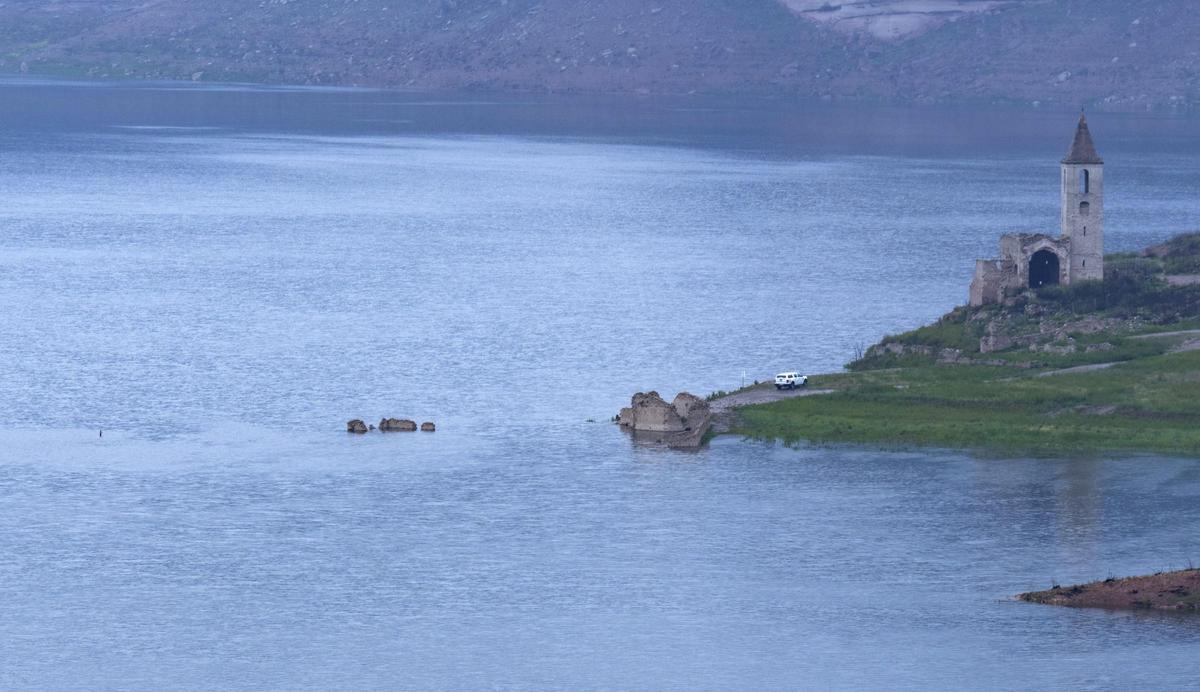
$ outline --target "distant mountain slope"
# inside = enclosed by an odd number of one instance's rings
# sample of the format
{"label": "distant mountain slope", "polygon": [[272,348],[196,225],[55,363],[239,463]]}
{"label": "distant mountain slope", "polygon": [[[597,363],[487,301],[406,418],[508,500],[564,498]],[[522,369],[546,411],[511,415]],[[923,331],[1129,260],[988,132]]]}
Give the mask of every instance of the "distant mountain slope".
{"label": "distant mountain slope", "polygon": [[1000,9],[1010,9],[1022,4],[1050,2],[1054,0],[846,0],[835,3],[825,0],[780,0],[805,19],[830,26],[836,30],[847,33],[861,32],[885,40],[894,40],[914,36],[946,23],[959,20],[974,14]]}
{"label": "distant mountain slope", "polygon": [[255,81],[281,83],[577,91],[723,92],[896,101],[1008,100],[1077,106],[1200,108],[1200,16],[1186,0],[880,0],[831,3],[803,0],[238,0],[0,0],[0,72],[112,77]]}

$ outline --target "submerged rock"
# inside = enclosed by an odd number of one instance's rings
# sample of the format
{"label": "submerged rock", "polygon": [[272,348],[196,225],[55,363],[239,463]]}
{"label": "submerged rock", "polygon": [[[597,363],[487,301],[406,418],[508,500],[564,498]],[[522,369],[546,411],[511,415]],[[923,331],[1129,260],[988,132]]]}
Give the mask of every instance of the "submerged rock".
{"label": "submerged rock", "polygon": [[347,422],[347,432],[355,434],[365,434],[368,432],[368,428],[364,421],[357,419]]}
{"label": "submerged rock", "polygon": [[381,432],[412,432],[417,430],[417,425],[415,421],[404,419],[387,418],[382,419],[378,427]]}
{"label": "submerged rock", "polygon": [[421,424],[420,428],[422,432],[436,432],[436,427],[433,422],[425,422]]}

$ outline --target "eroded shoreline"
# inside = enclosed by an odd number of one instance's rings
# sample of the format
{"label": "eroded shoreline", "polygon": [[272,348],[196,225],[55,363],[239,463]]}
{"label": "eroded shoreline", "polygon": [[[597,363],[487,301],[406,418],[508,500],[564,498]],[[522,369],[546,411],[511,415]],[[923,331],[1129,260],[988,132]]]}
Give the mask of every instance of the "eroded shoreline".
{"label": "eroded shoreline", "polygon": [[1182,571],[1160,572],[1152,575],[1123,578],[1111,578],[1087,584],[1064,587],[1056,585],[1049,590],[1019,594],[1016,598],[1026,602],[1069,607],[1119,609],[1143,609],[1191,612],[1200,613],[1200,569],[1190,568]]}

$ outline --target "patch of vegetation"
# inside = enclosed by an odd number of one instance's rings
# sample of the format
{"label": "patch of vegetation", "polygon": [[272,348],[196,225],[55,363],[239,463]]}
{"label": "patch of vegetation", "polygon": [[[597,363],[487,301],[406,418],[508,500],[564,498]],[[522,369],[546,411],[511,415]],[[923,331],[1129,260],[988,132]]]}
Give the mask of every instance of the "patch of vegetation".
{"label": "patch of vegetation", "polygon": [[[1136,338],[1147,334],[1140,332],[1136,335],[1118,336],[1103,334],[1073,335],[1078,351],[1071,353],[1055,353],[1047,352],[1031,353],[1028,349],[1012,350],[995,353],[988,356],[990,360],[1041,369],[1062,369],[1081,366],[1128,361],[1165,354],[1178,344],[1182,339],[1150,339]],[[1106,343],[1108,347],[1102,350],[1086,350]]]}
{"label": "patch of vegetation", "polygon": [[874,349],[846,366],[853,371],[927,365],[934,363],[938,353],[945,349],[953,349],[969,353],[977,353],[985,324],[977,320],[970,320],[974,313],[966,307],[959,307],[947,314],[934,323],[909,332],[885,337],[882,342],[903,345],[907,347],[919,347],[899,354]]}
{"label": "patch of vegetation", "polygon": [[1058,285],[1043,287],[1036,292],[1037,301],[1049,309],[1076,314],[1100,314],[1119,317],[1140,317],[1152,323],[1168,323],[1187,315],[1196,316],[1200,307],[1200,286],[1171,286],[1165,279],[1166,275],[1191,274],[1200,273],[1200,232],[1177,236],[1164,244],[1148,250],[1144,255],[1125,253],[1106,255],[1105,277],[1102,282],[1084,282],[1067,286]]}
{"label": "patch of vegetation", "polygon": [[884,354],[872,354],[848,364],[846,368],[853,372],[873,370],[920,367],[932,365],[936,362],[936,357],[931,354],[906,353],[902,354],[882,353]]}
{"label": "patch of vegetation", "polygon": [[[904,447],[923,446],[996,449],[1062,454],[1105,451],[1158,452],[1200,456],[1200,350],[1193,350],[1200,328],[1200,286],[1173,286],[1164,279],[1169,267],[1200,267],[1200,234],[1191,234],[1138,254],[1108,255],[1105,280],[1027,291],[998,305],[956,309],[933,324],[884,339],[848,366],[845,374],[813,376],[811,387],[835,391],[825,396],[796,398],[741,409],[733,432],[757,438],[824,443],[862,443]],[[1081,366],[1098,367],[1057,373]],[[986,336],[988,352],[981,350]]]}
{"label": "patch of vegetation", "polygon": [[912,345],[925,345],[937,349],[951,348],[962,350],[978,349],[979,338],[983,335],[983,325],[977,322],[973,323],[969,321],[970,313],[966,308],[957,308],[934,323],[889,339],[901,343]]}
{"label": "patch of vegetation", "polygon": [[1175,237],[1165,244],[1164,269],[1169,274],[1200,274],[1200,233],[1192,233]]}
{"label": "patch of vegetation", "polygon": [[[1167,275],[1182,272],[1200,273],[1200,233],[1179,236],[1139,254],[1121,253],[1106,256],[1105,280],[1049,286],[1011,296],[1001,304],[978,308],[960,307],[930,325],[885,338],[846,367],[852,371],[933,365],[947,349],[958,353],[953,359],[1019,364],[1026,367],[1063,367],[1141,358],[1166,352],[1160,345],[1126,340],[1130,336],[1161,328],[1184,329],[1200,320],[1200,285],[1172,285]],[[992,337],[985,354],[981,341],[985,336]],[[1096,336],[1097,326],[1104,334]]]}
{"label": "patch of vegetation", "polygon": [[733,432],[756,438],[825,443],[865,443],[904,447],[925,446],[998,449],[1023,452],[1067,454],[1098,451],[1157,452],[1200,456],[1200,397],[1194,396],[1200,383],[1200,351],[1148,357],[1099,371],[1039,377],[1038,373],[990,366],[922,367],[892,371],[870,371],[842,376],[840,391],[826,396],[797,398],[743,409]]}
{"label": "patch of vegetation", "polygon": [[1170,324],[1200,313],[1200,286],[1172,286],[1166,283],[1161,273],[1146,273],[1146,265],[1130,263],[1124,270],[1116,270],[1102,282],[1084,282],[1067,286],[1050,286],[1039,289],[1036,293],[1038,302],[1053,313],[1072,315],[1092,314],[1105,317],[1138,318],[1153,324]]}

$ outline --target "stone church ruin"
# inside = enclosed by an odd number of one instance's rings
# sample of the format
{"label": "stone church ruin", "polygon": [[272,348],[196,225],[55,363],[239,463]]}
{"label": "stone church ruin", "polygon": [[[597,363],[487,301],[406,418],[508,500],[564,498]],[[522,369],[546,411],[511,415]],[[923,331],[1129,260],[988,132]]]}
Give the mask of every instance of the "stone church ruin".
{"label": "stone church ruin", "polygon": [[976,307],[999,302],[1008,293],[1050,285],[1104,279],[1103,245],[1104,227],[1103,161],[1096,150],[1085,116],[1081,116],[1070,150],[1061,163],[1061,231],[1058,239],[1042,234],[1014,234],[1001,236],[1000,259],[978,260],[970,291],[970,305]]}

